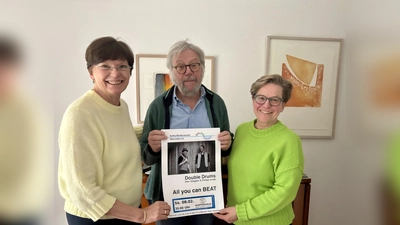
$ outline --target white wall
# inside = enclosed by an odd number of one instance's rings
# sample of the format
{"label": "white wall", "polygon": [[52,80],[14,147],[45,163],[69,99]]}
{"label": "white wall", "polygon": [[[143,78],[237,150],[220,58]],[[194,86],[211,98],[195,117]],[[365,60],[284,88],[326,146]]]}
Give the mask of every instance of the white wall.
{"label": "white wall", "polygon": [[[267,35],[276,35],[345,38],[345,11],[341,1],[333,0],[314,0],[304,1],[282,0],[218,0],[205,0],[201,1],[185,0],[164,1],[160,0],[146,1],[132,0],[106,1],[72,0],[39,4],[33,1],[23,5],[25,14],[23,26],[28,27],[34,24],[33,35],[41,38],[37,44],[41,46],[41,59],[45,62],[42,73],[48,74],[51,79],[41,81],[44,86],[54,88],[54,94],[46,95],[47,99],[54,104],[54,128],[55,168],[57,168],[58,149],[56,144],[58,131],[63,112],[70,103],[93,86],[85,68],[84,52],[89,42],[101,36],[121,37],[131,46],[135,53],[145,53],[166,54],[170,46],[177,41],[186,38],[203,49],[207,55],[216,56],[215,89],[224,99],[228,109],[233,132],[241,122],[250,120],[254,117],[249,96],[249,87],[254,80],[265,73],[265,43]],[[345,99],[346,74],[344,69],[340,70],[339,92],[337,106],[336,137],[330,140],[307,139],[302,141],[306,159],[305,172],[312,180],[311,200],[309,224],[314,225],[324,224],[329,225],[343,224],[343,174],[345,169],[343,149],[340,143],[345,139]],[[136,118],[135,76],[133,74],[129,88],[124,92],[123,97],[129,104],[133,122]],[[63,200],[59,197],[55,181],[55,201],[54,214],[59,225],[66,224],[63,208]],[[14,9],[18,11],[17,4],[8,2]],[[343,60],[341,68],[345,68]]]}

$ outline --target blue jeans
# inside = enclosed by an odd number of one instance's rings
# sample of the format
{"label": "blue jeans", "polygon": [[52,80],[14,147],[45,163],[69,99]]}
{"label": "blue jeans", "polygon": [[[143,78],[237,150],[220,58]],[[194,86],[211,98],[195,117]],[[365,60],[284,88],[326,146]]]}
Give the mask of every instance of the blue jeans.
{"label": "blue jeans", "polygon": [[174,218],[170,218],[166,220],[158,221],[155,223],[158,225],[213,225],[215,220],[215,217],[211,214],[203,214],[201,215],[197,215],[182,217]]}
{"label": "blue jeans", "polygon": [[140,224],[128,221],[116,219],[109,219],[99,220],[95,222],[94,222],[90,219],[78,217],[77,216],[66,213],[67,220],[69,225],[91,225],[95,224],[102,225],[138,225]]}

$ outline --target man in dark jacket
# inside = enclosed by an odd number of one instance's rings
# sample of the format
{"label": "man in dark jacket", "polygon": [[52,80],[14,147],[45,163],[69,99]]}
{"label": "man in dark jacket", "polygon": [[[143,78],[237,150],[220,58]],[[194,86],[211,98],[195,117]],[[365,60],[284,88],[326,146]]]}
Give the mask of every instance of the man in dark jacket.
{"label": "man in dark jacket", "polygon": [[[142,159],[145,164],[152,165],[151,172],[146,184],[145,191],[145,195],[149,202],[154,202],[159,200],[163,200],[161,169],[161,140],[167,139],[162,129],[208,128],[219,127],[222,132],[218,135],[218,139],[221,143],[221,156],[228,156],[233,139],[233,135],[230,131],[228,115],[226,107],[224,102],[220,96],[204,87],[202,84],[204,74],[205,58],[204,52],[198,47],[186,41],[179,41],[172,46],[167,56],[167,66],[170,70],[170,75],[174,85],[163,94],[158,97],[150,104],[145,118],[143,130],[143,135],[140,140],[142,153]],[[204,214],[177,218],[173,218],[156,223],[160,225],[172,224],[175,225],[185,224],[198,225],[210,225],[214,223],[214,216],[211,214]]]}

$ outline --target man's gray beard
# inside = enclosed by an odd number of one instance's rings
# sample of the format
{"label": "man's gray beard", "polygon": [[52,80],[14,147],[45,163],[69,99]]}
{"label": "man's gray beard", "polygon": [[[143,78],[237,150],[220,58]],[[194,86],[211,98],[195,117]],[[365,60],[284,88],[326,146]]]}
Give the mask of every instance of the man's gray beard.
{"label": "man's gray beard", "polygon": [[196,85],[195,89],[191,91],[188,91],[183,84],[178,86],[177,86],[180,92],[185,96],[189,97],[196,96],[199,92],[201,86],[201,82],[200,84]]}
{"label": "man's gray beard", "polygon": [[201,87],[202,82],[204,75],[205,74],[202,74],[201,79],[202,80],[198,83],[193,91],[188,91],[185,87],[183,81],[181,84],[177,85],[177,83],[174,76],[175,76],[173,73],[173,79],[172,79],[174,83],[178,88],[181,93],[185,96],[189,97],[193,97],[193,96],[197,95]]}

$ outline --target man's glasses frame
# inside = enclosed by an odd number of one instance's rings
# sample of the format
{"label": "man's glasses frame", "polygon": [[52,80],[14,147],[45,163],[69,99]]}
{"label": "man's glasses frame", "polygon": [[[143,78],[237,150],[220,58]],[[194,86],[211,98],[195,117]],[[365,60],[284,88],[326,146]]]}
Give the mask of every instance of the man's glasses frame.
{"label": "man's glasses frame", "polygon": [[175,68],[178,73],[181,74],[185,74],[187,70],[188,66],[192,72],[196,72],[200,70],[201,64],[202,63],[192,63],[187,65],[180,65],[172,67]]}

